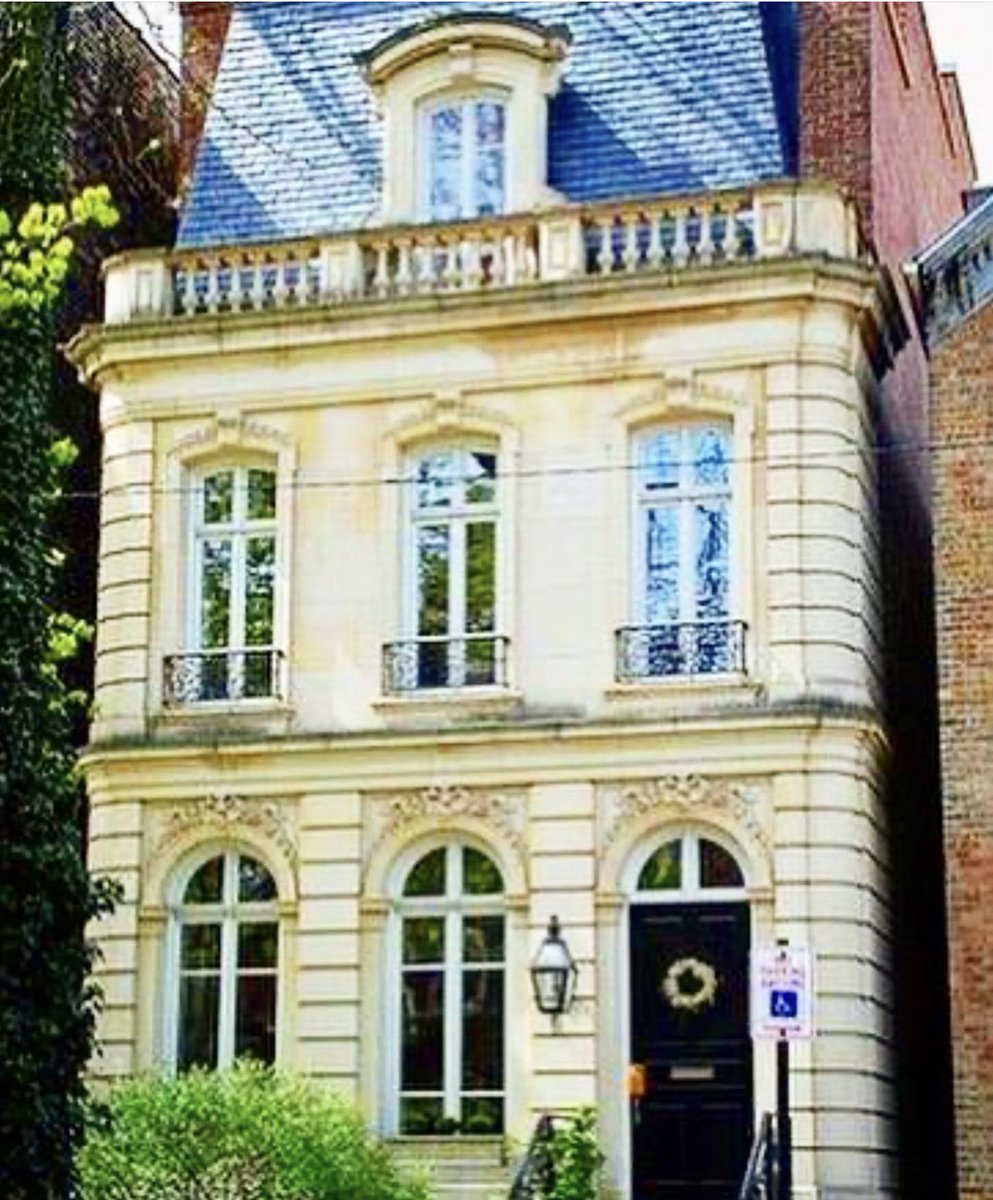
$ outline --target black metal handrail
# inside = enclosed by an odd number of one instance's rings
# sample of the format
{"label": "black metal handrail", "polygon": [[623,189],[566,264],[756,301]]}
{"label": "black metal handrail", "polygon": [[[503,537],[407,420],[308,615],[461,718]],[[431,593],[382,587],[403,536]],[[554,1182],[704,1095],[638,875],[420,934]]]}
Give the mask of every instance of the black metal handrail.
{"label": "black metal handrail", "polygon": [[489,634],[477,634],[454,638],[429,636],[387,644],[383,650],[383,692],[388,695],[408,693],[414,691],[489,686],[506,687],[509,639]]}
{"label": "black metal handrail", "polygon": [[555,1133],[554,1117],[545,1113],[537,1121],[525,1154],[514,1175],[509,1192],[509,1200],[537,1200],[552,1193],[554,1185],[554,1163],[551,1152],[551,1146]]}
{"label": "black metal handrail", "polygon": [[744,622],[723,620],[624,627],[616,630],[616,677],[619,683],[629,683],[648,679],[721,674],[739,674],[745,672],[745,646],[747,626]]}
{"label": "black metal handrail", "polygon": [[775,1121],[771,1113],[764,1113],[753,1143],[737,1200],[779,1200]]}
{"label": "black metal handrail", "polygon": [[260,647],[234,650],[230,649],[205,650],[168,656],[164,659],[163,702],[167,708],[215,702],[230,702],[257,699],[285,700],[285,657],[280,650]]}

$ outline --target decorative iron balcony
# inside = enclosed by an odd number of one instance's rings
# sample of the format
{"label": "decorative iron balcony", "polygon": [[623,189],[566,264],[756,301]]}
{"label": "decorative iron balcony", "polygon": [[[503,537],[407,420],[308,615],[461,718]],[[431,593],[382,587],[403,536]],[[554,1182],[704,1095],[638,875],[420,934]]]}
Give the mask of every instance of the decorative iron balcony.
{"label": "decorative iron balcony", "polygon": [[403,694],[421,690],[434,690],[479,687],[507,687],[508,639],[487,634],[460,638],[426,637],[384,645],[383,668],[383,692],[387,695]]}
{"label": "decorative iron balcony", "polygon": [[851,261],[865,255],[854,206],[827,184],[790,182],[690,195],[660,196],[586,205],[568,204],[546,210],[447,223],[413,224],[345,232],[307,239],[206,249],[136,251],[116,256],[106,262],[106,324],[347,306],[376,301],[536,287],[543,284],[649,275],[669,276],[685,270],[814,253]]}
{"label": "decorative iron balcony", "polygon": [[616,678],[621,684],[661,678],[702,676],[745,672],[745,623],[736,621],[721,621],[620,628],[616,633]]}
{"label": "decorative iron balcony", "polygon": [[242,650],[208,650],[165,657],[163,700],[165,707],[177,707],[208,703],[266,699],[285,700],[285,673],[283,652],[269,648]]}

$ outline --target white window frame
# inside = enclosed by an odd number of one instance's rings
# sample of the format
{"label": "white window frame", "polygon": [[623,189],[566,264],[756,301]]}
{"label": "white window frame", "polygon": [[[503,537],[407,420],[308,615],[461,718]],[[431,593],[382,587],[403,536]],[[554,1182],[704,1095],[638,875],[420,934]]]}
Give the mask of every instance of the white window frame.
{"label": "white window frame", "polygon": [[[420,844],[403,858],[396,871],[397,884],[392,913],[388,952],[388,1016],[389,1042],[386,1117],[386,1128],[394,1135],[400,1135],[402,1087],[403,1019],[403,975],[412,968],[403,964],[403,922],[406,917],[441,917],[445,918],[444,1003],[444,1057],[442,1100],[443,1116],[460,1120],[463,1091],[461,1086],[463,981],[465,970],[500,970],[503,977],[503,1089],[499,1092],[473,1092],[468,1095],[500,1099],[503,1111],[503,1137],[507,1133],[509,1060],[509,949],[510,925],[506,904],[506,879],[502,892],[485,895],[466,895],[462,889],[463,849],[472,849],[485,856],[500,870],[494,854],[469,840],[458,838]],[[463,962],[462,921],[465,916],[498,916],[503,919],[504,955],[500,962],[468,963]],[[410,871],[426,856],[439,848],[446,851],[445,895],[433,897],[404,897],[403,888]],[[438,970],[438,964],[424,964],[423,970]],[[438,1093],[422,1093],[427,1097]]]}
{"label": "white window frame", "polygon": [[[509,211],[510,175],[511,170],[509,124],[511,114],[509,94],[494,88],[468,92],[448,92],[433,96],[419,103],[417,126],[417,165],[418,219],[425,222],[472,221],[501,217]],[[460,149],[460,216],[453,218],[435,217],[432,211],[432,182],[433,148],[431,123],[434,113],[450,107],[459,107],[462,114],[462,141]],[[474,105],[480,102],[498,103],[503,109],[503,193],[502,206],[499,212],[482,216],[475,210],[475,173],[477,149]],[[472,120],[466,119],[468,113],[472,113]]]}
{"label": "white window frame", "polygon": [[[481,442],[459,441],[421,445],[410,452],[405,514],[404,589],[403,620],[405,639],[420,643],[419,616],[418,529],[423,526],[444,525],[449,529],[449,578],[447,643],[493,640],[494,654],[498,655],[503,626],[502,580],[501,573],[503,534],[501,519],[501,452],[498,446]],[[497,462],[493,483],[493,500],[488,504],[469,505],[464,502],[464,474],[462,478],[463,493],[458,503],[445,508],[421,508],[418,503],[418,468],[423,459],[439,453],[455,453],[464,458],[474,453],[492,455]],[[469,633],[467,629],[467,528],[470,523],[490,521],[494,529],[493,630],[483,633]],[[463,686],[456,679],[450,687]]]}
{"label": "white window frame", "polygon": [[[188,641],[194,652],[252,650],[274,650],[278,626],[280,560],[279,521],[279,478],[276,463],[220,461],[204,466],[196,475],[193,493],[190,564],[192,575],[189,592],[192,601],[188,615]],[[269,646],[248,647],[245,643],[245,604],[247,588],[247,540],[258,535],[272,537],[275,563],[273,586],[273,635]],[[206,541],[221,539],[231,540],[231,584],[227,646],[208,648],[203,646],[203,554]],[[224,525],[207,524],[204,519],[204,499],[207,479],[227,472],[232,473],[232,520]],[[250,520],[247,515],[249,471],[264,471],[272,475],[276,489],[276,515],[272,518]]]}
{"label": "white window frame", "polygon": [[[630,876],[631,885],[628,889],[630,904],[666,904],[711,903],[748,900],[748,879],[741,855],[718,833],[708,830],[675,828],[653,841],[632,865]],[[656,853],[671,842],[679,842],[681,846],[681,879],[679,888],[653,890],[639,889],[638,883],[642,870]],[[702,887],[701,882],[701,844],[704,840],[711,842],[733,858],[742,876],[742,885],[735,887]]]}
{"label": "white window frame", "polygon": [[[181,968],[182,930],[187,925],[210,924],[221,926],[220,977],[218,1021],[218,1059],[216,1069],[222,1070],[233,1066],[238,978],[238,928],[241,924],[274,923],[277,931],[277,962],[275,968],[254,968],[241,974],[273,976],[276,980],[274,1065],[279,1064],[282,1021],[282,965],[285,960],[282,923],[279,918],[279,898],[264,902],[242,902],[238,900],[238,860],[243,857],[254,859],[275,877],[267,863],[255,850],[215,846],[199,855],[177,878],[166,941],[164,1059],[170,1075],[177,1073],[180,1026],[180,993],[184,973]],[[198,870],[215,858],[224,859],[221,903],[188,905],[184,901],[186,889]]]}
{"label": "white window frame", "polygon": [[[634,440],[633,485],[632,492],[634,557],[632,575],[631,619],[634,625],[649,627],[646,558],[648,511],[658,508],[673,507],[678,511],[679,545],[679,612],[672,624],[707,624],[695,615],[695,561],[693,551],[693,505],[700,500],[725,499],[728,507],[728,593],[727,614],[720,620],[729,623],[737,620],[738,573],[736,547],[736,475],[734,467],[736,444],[734,421],[721,417],[700,417],[687,420],[657,423],[638,430]],[[716,427],[725,429],[732,457],[728,465],[728,483],[721,486],[686,484],[694,464],[685,453],[687,440],[694,431]],[[670,491],[651,493],[643,485],[644,448],[654,437],[663,432],[679,432],[682,448],[680,469],[683,474],[679,484]]]}

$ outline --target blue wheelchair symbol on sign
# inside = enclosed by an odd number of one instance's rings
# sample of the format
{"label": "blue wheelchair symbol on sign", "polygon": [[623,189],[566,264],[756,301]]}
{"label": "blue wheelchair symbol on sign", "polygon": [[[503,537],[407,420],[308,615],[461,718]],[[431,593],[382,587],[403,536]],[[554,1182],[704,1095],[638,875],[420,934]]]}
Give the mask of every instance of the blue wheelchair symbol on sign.
{"label": "blue wheelchair symbol on sign", "polygon": [[797,991],[788,991],[772,990],[770,997],[770,1014],[771,1018],[788,1019],[795,1019],[798,1015],[799,1002]]}

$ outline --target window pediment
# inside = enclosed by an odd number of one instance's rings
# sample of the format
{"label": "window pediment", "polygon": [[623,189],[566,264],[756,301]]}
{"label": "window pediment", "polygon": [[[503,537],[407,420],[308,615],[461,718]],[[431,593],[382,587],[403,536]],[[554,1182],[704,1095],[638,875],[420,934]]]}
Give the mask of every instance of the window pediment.
{"label": "window pediment", "polygon": [[462,13],[439,18],[397,31],[356,58],[368,83],[375,89],[381,88],[401,73],[426,59],[443,56],[447,58],[451,84],[478,82],[478,53],[484,51],[519,56],[550,67],[549,83],[557,86],[557,69],[567,55],[571,40],[569,30],[563,26],[546,26],[541,23],[513,17]]}

